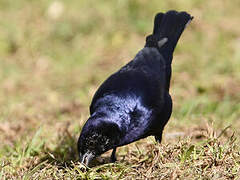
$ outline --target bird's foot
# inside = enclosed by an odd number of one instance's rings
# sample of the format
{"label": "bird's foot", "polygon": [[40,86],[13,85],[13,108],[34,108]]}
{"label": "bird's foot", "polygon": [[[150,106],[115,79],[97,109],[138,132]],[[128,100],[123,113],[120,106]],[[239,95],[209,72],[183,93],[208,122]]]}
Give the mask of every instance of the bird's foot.
{"label": "bird's foot", "polygon": [[155,136],[155,141],[156,139],[157,143],[161,143],[162,137],[162,135],[158,135],[160,136]]}
{"label": "bird's foot", "polygon": [[116,148],[114,148],[112,152],[111,157],[110,159],[112,163],[116,162],[117,161],[116,154]]}
{"label": "bird's foot", "polygon": [[117,161],[115,154],[114,156],[111,156],[111,162],[113,163]]}

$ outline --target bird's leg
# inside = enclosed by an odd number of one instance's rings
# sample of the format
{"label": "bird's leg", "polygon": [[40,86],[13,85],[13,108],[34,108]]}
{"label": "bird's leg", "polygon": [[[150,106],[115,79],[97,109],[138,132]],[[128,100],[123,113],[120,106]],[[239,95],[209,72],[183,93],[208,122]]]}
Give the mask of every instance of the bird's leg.
{"label": "bird's leg", "polygon": [[113,148],[113,150],[111,156],[111,161],[112,163],[116,161],[117,160],[116,157],[116,148]]}
{"label": "bird's leg", "polygon": [[161,143],[162,137],[162,133],[159,135],[155,135],[155,140],[159,143]]}

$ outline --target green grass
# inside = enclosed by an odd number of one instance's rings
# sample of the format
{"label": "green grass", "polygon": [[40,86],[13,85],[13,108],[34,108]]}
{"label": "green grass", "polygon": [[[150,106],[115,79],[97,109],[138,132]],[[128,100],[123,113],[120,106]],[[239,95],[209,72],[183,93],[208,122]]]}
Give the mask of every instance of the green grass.
{"label": "green grass", "polygon": [[[240,84],[240,43],[239,8],[240,4],[238,0],[227,1],[221,0],[204,1],[196,0],[163,1],[131,0],[112,1],[106,0],[95,1],[87,0],[50,1],[46,0],[34,1],[21,0],[15,1],[0,1],[0,151],[0,179],[137,179],[239,179],[240,157],[239,150]],[[100,157],[94,163],[92,168],[83,167],[77,160],[76,142],[82,126],[88,117],[88,108],[94,93],[103,80],[134,57],[137,51],[143,47],[146,36],[151,33],[154,15],[160,11],[166,11],[171,9],[184,10],[192,14],[195,18],[185,31],[179,42],[174,55],[171,88],[174,106],[172,116],[165,130],[162,144],[157,144],[152,137],[131,144],[118,149],[117,155],[118,161],[113,164],[109,163],[109,152]]]}

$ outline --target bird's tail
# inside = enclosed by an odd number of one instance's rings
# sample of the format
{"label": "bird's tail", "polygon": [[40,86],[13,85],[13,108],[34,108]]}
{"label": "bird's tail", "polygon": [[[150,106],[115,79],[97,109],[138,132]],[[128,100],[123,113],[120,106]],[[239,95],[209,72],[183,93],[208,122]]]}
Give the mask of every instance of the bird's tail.
{"label": "bird's tail", "polygon": [[178,41],[182,33],[187,25],[193,18],[191,15],[185,12],[181,12],[173,11],[174,10],[163,13],[159,13],[155,16],[154,23],[153,34],[147,37],[146,42],[146,47],[154,47],[158,48],[160,52],[167,61],[169,61],[165,63],[171,63],[172,59],[172,55]]}

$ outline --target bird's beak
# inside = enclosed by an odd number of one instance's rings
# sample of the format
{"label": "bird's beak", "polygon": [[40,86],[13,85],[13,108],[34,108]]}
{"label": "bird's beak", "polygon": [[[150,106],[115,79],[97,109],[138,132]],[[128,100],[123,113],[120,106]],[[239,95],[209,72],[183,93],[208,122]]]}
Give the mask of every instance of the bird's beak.
{"label": "bird's beak", "polygon": [[86,153],[82,155],[80,153],[80,162],[85,165],[88,166],[89,162],[94,158],[94,155],[90,152],[86,152]]}

